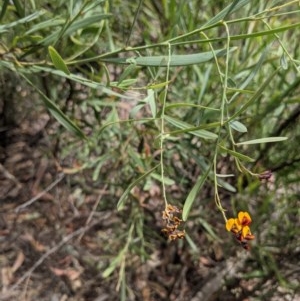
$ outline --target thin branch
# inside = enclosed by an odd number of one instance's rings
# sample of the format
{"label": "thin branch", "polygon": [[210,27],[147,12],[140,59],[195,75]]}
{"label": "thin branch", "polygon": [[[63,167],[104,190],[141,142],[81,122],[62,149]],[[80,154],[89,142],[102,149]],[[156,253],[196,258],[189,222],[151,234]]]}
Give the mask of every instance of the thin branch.
{"label": "thin branch", "polygon": [[64,245],[69,241],[75,237],[83,233],[88,229],[92,227],[96,223],[94,223],[87,226],[81,227],[81,228],[66,236],[55,246],[47,251],[47,252],[40,257],[38,261],[36,261],[34,265],[23,274],[18,280],[9,290],[12,291],[16,290],[19,285],[23,282],[41,265],[42,265],[45,260],[51,255],[56,252]]}
{"label": "thin branch", "polygon": [[[86,221],[85,226],[87,230],[89,225],[93,217],[100,202],[102,198],[102,197],[105,193],[108,185],[106,184],[103,189],[101,193],[99,195]],[[85,231],[83,231],[78,238],[78,242],[80,241],[85,233]]]}
{"label": "thin branch", "polygon": [[61,182],[65,175],[62,173],[61,173],[56,180],[52,183],[44,190],[37,195],[21,205],[16,207],[15,210],[16,213],[19,213],[20,211],[28,206],[32,205],[35,201],[39,200],[42,196],[48,192],[53,188],[60,182]]}

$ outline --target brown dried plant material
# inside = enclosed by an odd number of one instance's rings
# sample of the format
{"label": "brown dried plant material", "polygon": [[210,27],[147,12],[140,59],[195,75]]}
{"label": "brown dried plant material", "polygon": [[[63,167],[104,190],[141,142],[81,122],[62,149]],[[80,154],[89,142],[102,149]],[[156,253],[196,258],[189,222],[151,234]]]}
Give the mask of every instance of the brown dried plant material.
{"label": "brown dried plant material", "polygon": [[19,251],[16,259],[11,269],[12,269],[12,272],[15,273],[22,265],[25,259],[25,256],[22,251]]}
{"label": "brown dried plant material", "polygon": [[36,240],[30,233],[25,233],[27,234],[22,235],[22,239],[24,239],[24,240],[29,242],[34,249],[38,252],[43,252],[47,250],[46,246]]}
{"label": "brown dried plant material", "polygon": [[2,292],[5,293],[8,289],[9,285],[11,285],[14,281],[14,273],[20,268],[23,263],[25,259],[24,253],[20,251],[18,254],[12,267],[5,267],[1,268],[1,276]]}
{"label": "brown dried plant material", "polygon": [[178,216],[182,211],[177,207],[173,205],[169,204],[165,207],[165,209],[162,213],[162,219],[164,220],[165,224],[165,228],[162,229],[162,232],[167,236],[169,240],[173,241],[174,240],[181,239],[185,237],[185,231],[183,230],[178,229],[181,225],[182,221]]}
{"label": "brown dried plant material", "polygon": [[259,180],[269,182],[267,181],[271,181],[272,177],[274,177],[273,173],[271,172],[273,171],[267,170],[259,174],[258,175]]}
{"label": "brown dried plant material", "polygon": [[5,267],[1,268],[1,277],[2,293],[5,293],[8,289],[9,285],[13,282],[13,272],[11,267]]}
{"label": "brown dried plant material", "polygon": [[73,268],[61,269],[53,267],[50,267],[50,269],[56,276],[61,277],[65,277],[68,279],[71,286],[74,291],[75,291],[81,288],[83,284],[80,277],[82,273],[83,272]]}

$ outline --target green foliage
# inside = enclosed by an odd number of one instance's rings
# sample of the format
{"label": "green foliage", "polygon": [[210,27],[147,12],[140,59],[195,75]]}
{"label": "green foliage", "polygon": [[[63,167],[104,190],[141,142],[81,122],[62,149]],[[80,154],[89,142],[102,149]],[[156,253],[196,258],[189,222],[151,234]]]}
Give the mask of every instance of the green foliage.
{"label": "green foliage", "polygon": [[[0,71],[17,74],[41,99],[53,117],[71,133],[71,138],[62,128],[52,136],[67,138],[59,141],[61,159],[74,158],[81,164],[80,170],[90,171],[95,185],[108,184],[111,188],[115,208],[129,211],[136,210],[137,217],[141,217],[141,209],[137,204],[134,188],[149,192],[154,183],[161,184],[161,203],[156,205],[160,212],[168,203],[175,203],[183,209],[182,218],[185,222],[192,216],[197,218],[212,241],[220,239],[214,223],[225,225],[228,211],[250,210],[259,234],[261,225],[276,238],[275,231],[282,223],[276,222],[269,228],[268,220],[272,210],[279,210],[274,203],[280,201],[280,214],[298,214],[288,203],[299,177],[299,155],[297,143],[299,139],[299,86],[299,8],[296,1],[266,1],[234,0],[226,8],[220,0],[215,8],[210,1],[142,1],[138,3],[122,1],[34,1],[4,1],[1,12]],[[130,221],[125,242],[103,273],[105,279],[120,269],[118,284],[124,299],[126,294],[125,271],[127,254],[131,252],[141,255],[144,251],[134,249],[134,234],[141,239],[143,231],[139,218]],[[279,199],[276,195],[263,206],[267,192],[260,188],[258,177],[267,168],[279,173],[275,186],[285,184],[285,194]],[[260,265],[264,265],[264,256],[272,259],[272,266],[260,277],[266,277],[271,268],[281,282],[282,278],[275,261],[266,249],[271,242],[267,234],[254,249],[260,256]],[[279,237],[292,236],[296,230],[285,220]],[[213,201],[221,214],[211,216],[212,207],[203,205],[208,198]],[[183,191],[180,199],[171,194],[175,185]],[[193,240],[193,229],[188,229],[190,246],[197,245]],[[232,206],[223,200],[230,192]],[[197,176],[188,176],[194,169]],[[249,201],[255,194],[258,199]],[[203,208],[200,214],[197,208]]]}
{"label": "green foliage", "polygon": [[70,74],[70,72],[64,61],[56,50],[51,46],[49,46],[48,49],[49,54],[51,58],[52,62],[57,69],[62,71],[68,75]]}

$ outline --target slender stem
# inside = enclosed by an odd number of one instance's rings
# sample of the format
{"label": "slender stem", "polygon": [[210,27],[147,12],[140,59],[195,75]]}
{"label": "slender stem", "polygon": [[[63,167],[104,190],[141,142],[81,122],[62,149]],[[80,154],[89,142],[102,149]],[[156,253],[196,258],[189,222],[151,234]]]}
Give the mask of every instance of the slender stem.
{"label": "slender stem", "polygon": [[163,194],[163,198],[166,206],[168,205],[168,201],[167,201],[165,184],[164,175],[164,162],[163,164],[164,156],[164,147],[165,131],[164,126],[165,128],[165,110],[166,104],[169,79],[169,74],[171,55],[171,46],[172,45],[168,44],[168,58],[166,76],[166,83],[163,100],[161,112],[160,137],[160,156],[161,176]]}

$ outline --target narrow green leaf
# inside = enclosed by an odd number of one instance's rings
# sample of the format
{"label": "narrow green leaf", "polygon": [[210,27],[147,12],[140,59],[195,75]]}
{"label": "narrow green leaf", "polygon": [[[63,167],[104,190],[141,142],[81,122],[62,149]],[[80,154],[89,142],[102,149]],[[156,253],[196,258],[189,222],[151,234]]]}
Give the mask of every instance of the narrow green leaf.
{"label": "narrow green leaf", "polygon": [[65,24],[64,28],[67,28],[63,33],[61,29],[55,31],[40,42],[45,46],[47,46],[56,42],[58,39],[63,37],[72,35],[75,31],[84,29],[94,23],[99,22],[112,16],[109,14],[96,14],[98,15],[93,15],[81,20],[78,20],[73,23],[68,27],[69,23],[68,25],[65,20],[64,22]]}
{"label": "narrow green leaf", "polygon": [[192,189],[189,194],[184,204],[183,210],[182,213],[182,217],[183,221],[186,221],[187,219],[193,204],[198,193],[199,192],[208,176],[211,169],[211,166],[209,166],[203,175],[199,177],[197,181]]}
{"label": "narrow green leaf", "polygon": [[95,166],[93,166],[94,172],[93,171],[93,175],[92,177],[93,181],[97,181],[99,177],[100,171],[103,165],[110,159],[111,155],[112,154],[108,153],[98,158],[96,162],[97,162],[97,165]]}
{"label": "narrow green leaf", "polygon": [[19,1],[20,0],[13,0],[13,2],[15,6],[17,13],[19,17],[24,17],[25,13],[24,7],[24,3],[21,4]]}
{"label": "narrow green leaf", "polygon": [[148,89],[152,89],[156,90],[154,89],[159,89],[163,88],[168,85],[171,81],[170,79],[169,81],[165,82],[163,82],[155,84],[156,83],[148,85],[147,88]]}
{"label": "narrow green leaf", "polygon": [[31,26],[28,30],[29,31],[26,31],[25,35],[29,35],[34,32],[37,31],[41,31],[41,30],[46,28],[48,29],[52,27],[56,27],[65,23],[65,20],[61,18],[52,18],[49,20],[47,20]]}
{"label": "narrow green leaf", "polygon": [[123,249],[119,252],[118,256],[114,258],[108,267],[103,271],[102,276],[104,278],[106,278],[110,276],[119,265],[121,261],[124,256],[124,254],[125,250]]}
{"label": "narrow green leaf", "polygon": [[[189,124],[178,119],[165,115],[165,119],[170,123],[175,126],[181,129],[183,129],[179,132],[181,133],[185,132],[205,139],[217,139],[218,137],[216,134],[203,129],[196,128]],[[169,134],[172,135],[175,133],[177,134],[177,132],[170,132]]]}
{"label": "narrow green leaf", "polygon": [[[214,53],[217,57],[226,55],[228,50],[226,49],[221,49],[213,51],[193,54],[181,55],[170,55],[170,62],[169,66],[171,67],[180,66],[184,66],[203,63],[209,61],[214,58]],[[129,64],[134,62],[136,65],[145,66],[167,67],[169,58],[168,56],[140,56],[142,57],[124,58],[102,58],[101,60],[104,62],[120,64]],[[236,50],[238,47],[233,47],[229,49],[230,52]]]}
{"label": "narrow green leaf", "polygon": [[37,44],[42,38],[41,36],[35,35],[24,35],[18,36],[16,35],[13,40],[12,44],[14,47],[18,47],[16,46],[20,43],[24,44],[23,45],[24,48],[24,45]]}
{"label": "narrow green leaf", "polygon": [[[167,177],[164,177],[164,183],[167,185],[174,185],[175,183],[176,182],[172,179]],[[157,180],[161,182],[162,182],[162,178],[161,175],[160,175],[156,173],[152,173],[151,176],[152,177]]]}
{"label": "narrow green leaf", "polygon": [[151,112],[153,118],[155,118],[157,113],[157,109],[155,97],[154,90],[150,89],[148,91],[147,89],[148,97],[148,102]]}
{"label": "narrow green leaf", "polygon": [[28,23],[29,22],[38,18],[46,12],[45,10],[41,10],[18,20],[14,22],[9,23],[4,25],[0,25],[0,33],[7,30],[7,29],[12,28],[20,24]]}
{"label": "narrow green leaf", "polygon": [[258,139],[250,140],[242,142],[236,143],[236,145],[247,145],[252,144],[269,143],[283,141],[288,139],[288,137],[265,137],[267,138],[262,138]]}
{"label": "narrow green leaf", "polygon": [[136,114],[144,107],[145,107],[145,103],[138,103],[137,105],[132,108],[130,112],[130,116],[133,118],[136,118]]}
{"label": "narrow green leaf", "polygon": [[121,74],[117,83],[117,86],[119,86],[126,78],[127,77],[134,71],[138,68],[137,67],[135,64],[130,64],[130,65],[126,67],[123,73]]}
{"label": "narrow green leaf", "polygon": [[207,233],[210,234],[211,237],[216,241],[221,241],[221,240],[216,234],[213,229],[213,228],[206,220],[199,217],[199,221],[201,225],[202,225],[205,230],[206,228]]}
{"label": "narrow green leaf", "polygon": [[250,157],[247,156],[239,153],[235,151],[228,149],[220,145],[219,144],[219,148],[224,151],[233,156],[241,160],[248,162],[254,162],[255,160]]}
{"label": "narrow green leaf", "polygon": [[93,89],[97,89],[102,91],[104,93],[115,96],[120,97],[127,99],[130,98],[125,95],[120,94],[105,86],[104,85],[103,83],[88,79],[83,77],[79,75],[76,75],[72,73],[69,75],[59,70],[52,68],[48,68],[44,66],[39,66],[35,65],[37,66],[32,66],[27,68],[23,68],[19,69],[20,72],[30,74],[34,73],[47,72],[51,73],[64,78],[67,78],[75,82],[77,82],[85,86],[87,86]]}
{"label": "narrow green leaf", "polygon": [[50,46],[49,45],[48,50],[49,54],[51,58],[52,62],[57,69],[62,71],[68,75],[70,75],[70,72],[67,66],[62,58],[59,54],[55,49],[54,47]]}
{"label": "narrow green leaf", "polygon": [[148,89],[147,92],[147,96],[138,103],[131,111],[131,115],[134,116],[135,116],[137,112],[147,104],[149,105],[151,112],[153,118],[155,118],[157,114],[157,110],[156,103],[155,94],[154,90],[150,89]]}
{"label": "narrow green leaf", "polygon": [[[241,34],[239,35],[231,35],[230,38],[231,41],[237,40],[241,40],[250,39],[256,37],[266,36],[270,36],[270,35],[300,27],[300,23],[293,23],[290,25],[284,26],[257,32]],[[227,39],[227,35],[223,37],[212,38],[206,39],[201,39],[197,40],[197,44],[203,43],[208,44],[206,43],[213,42],[219,42],[223,41]],[[183,42],[173,43],[173,45],[178,45],[185,44],[193,42],[194,41],[185,41]],[[176,41],[182,38],[193,34],[193,32],[191,32],[187,34],[177,38],[176,39]],[[230,23],[236,23],[233,21],[231,22],[227,22]],[[195,32],[199,32],[198,28]],[[172,41],[175,40],[175,39],[170,40]]]}
{"label": "narrow green leaf", "polygon": [[79,127],[69,119],[67,115],[64,114],[54,102],[50,99],[37,87],[23,74],[19,73],[42,97],[42,99],[47,108],[57,121],[62,124],[65,128],[82,139],[86,139],[86,138],[85,134],[81,131]]}
{"label": "narrow green leaf", "polygon": [[[143,172],[145,168],[144,162],[143,161],[139,152],[138,152],[134,149],[132,147],[128,146],[128,150],[127,151],[128,155],[132,160],[132,162],[135,168],[140,171]],[[106,122],[108,121],[107,119]]]}
{"label": "narrow green leaf", "polygon": [[195,253],[199,253],[199,250],[197,246],[198,243],[196,241],[196,244],[188,234],[187,232],[185,235],[185,238],[188,243],[191,250]]}
{"label": "narrow green leaf", "polygon": [[95,23],[100,22],[107,19],[112,17],[112,14],[107,14],[99,13],[101,14],[96,14],[92,15],[80,20],[77,20],[73,23],[70,26],[66,31],[64,34],[64,36],[68,36],[72,34],[74,32],[80,29],[80,30],[88,27]]}
{"label": "narrow green leaf", "polygon": [[174,109],[185,107],[191,107],[201,109],[205,109],[215,111],[220,111],[220,109],[213,108],[204,106],[191,103],[175,103],[167,105],[166,104],[165,111],[176,108]]}
{"label": "narrow green leaf", "polygon": [[[244,90],[244,88],[248,86],[248,84],[252,81],[255,76],[261,69],[264,62],[266,58],[269,53],[270,49],[270,45],[268,45],[264,50],[261,55],[258,61],[253,69],[245,79],[239,86],[238,89],[240,90]],[[239,96],[241,92],[238,91],[238,92],[233,95],[229,101],[229,103],[230,103]]]}
{"label": "narrow green leaf", "polygon": [[288,65],[287,60],[285,54],[283,54],[280,59],[280,63],[283,69],[286,70],[288,69]]}
{"label": "narrow green leaf", "polygon": [[231,121],[229,122],[229,126],[233,129],[239,132],[243,133],[247,132],[247,129],[245,125],[240,122],[236,120]]}
{"label": "narrow green leaf", "polygon": [[117,205],[117,210],[122,210],[124,206],[124,203],[127,198],[128,195],[133,188],[134,187],[141,181],[147,177],[150,174],[157,168],[161,165],[159,164],[157,165],[145,173],[143,174],[133,182],[129,185],[120,198]]}
{"label": "narrow green leaf", "polygon": [[255,93],[241,108],[228,119],[225,123],[229,122],[233,120],[245,111],[246,111],[248,107],[254,103],[262,94],[265,89],[269,84],[275,76],[279,71],[281,69],[276,69],[262,84]]}
{"label": "narrow green leaf", "polygon": [[234,193],[236,192],[236,188],[234,187],[230,184],[222,179],[218,178],[217,181],[218,185],[229,191]]}
{"label": "narrow green leaf", "polygon": [[0,22],[1,20],[4,16],[6,12],[7,6],[9,2],[9,0],[4,0],[3,2],[1,11],[0,16]]}
{"label": "narrow green leaf", "polygon": [[215,175],[219,178],[226,178],[233,177],[236,175],[232,174],[217,174]]}
{"label": "narrow green leaf", "polygon": [[200,27],[203,28],[211,26],[211,25],[219,22],[220,21],[224,20],[224,18],[225,18],[232,13],[238,10],[247,4],[251,2],[250,0],[239,0],[241,1],[236,1],[233,3],[232,3],[225,8],[214,17],[204,24],[204,25]]}

